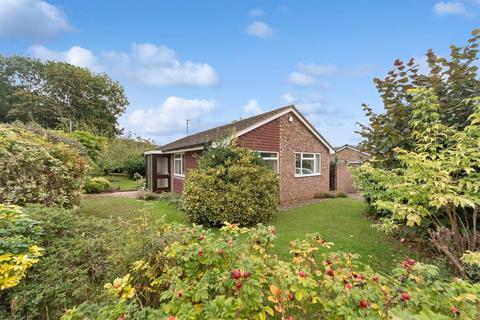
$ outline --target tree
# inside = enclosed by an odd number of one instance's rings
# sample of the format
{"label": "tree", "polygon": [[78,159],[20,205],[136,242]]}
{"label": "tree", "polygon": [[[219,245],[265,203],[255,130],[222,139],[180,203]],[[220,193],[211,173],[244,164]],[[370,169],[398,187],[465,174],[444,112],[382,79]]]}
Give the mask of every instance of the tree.
{"label": "tree", "polygon": [[461,130],[466,126],[468,117],[472,114],[473,110],[471,105],[463,103],[464,99],[480,96],[480,80],[478,80],[478,68],[475,62],[478,61],[478,43],[480,39],[480,29],[472,31],[472,36],[464,47],[450,46],[450,58],[439,57],[430,49],[426,54],[429,72],[428,74],[419,73],[419,66],[412,58],[406,63],[398,59],[394,63],[394,69],[388,73],[384,79],[373,79],[384,105],[385,112],[377,115],[367,104],[362,105],[369,122],[368,126],[360,124],[361,129],[359,133],[364,139],[360,146],[379,160],[375,165],[390,168],[395,167],[398,163],[397,154],[394,150],[398,147],[407,150],[412,150],[415,144],[412,134],[414,129],[411,125],[412,113],[412,100],[407,90],[421,87],[430,88],[438,98],[440,122],[448,126],[452,126]]}
{"label": "tree", "polygon": [[[456,121],[448,125],[443,122],[441,101],[434,93],[434,89],[414,89],[407,91],[411,103],[409,127],[412,129],[410,150],[399,147],[392,150],[397,156],[398,167],[392,169],[376,167],[368,162],[354,171],[356,187],[370,200],[372,206],[377,210],[386,210],[389,214],[381,220],[381,228],[387,232],[402,226],[412,227],[417,225],[425,228],[435,248],[446,257],[459,274],[465,275],[465,271],[459,259],[465,252],[478,250],[480,246],[477,226],[480,201],[480,96],[460,102],[464,107],[456,106],[460,110],[473,110],[461,127]],[[374,157],[373,164],[377,161]]]}
{"label": "tree", "polygon": [[0,118],[1,122],[11,122],[18,120],[25,122],[35,122],[46,128],[61,129],[68,131],[73,129],[90,131],[95,134],[111,137],[120,133],[118,126],[118,117],[123,113],[128,102],[122,86],[104,74],[95,74],[87,69],[74,66],[67,63],[49,61],[45,62],[20,56],[4,57],[0,56]]}

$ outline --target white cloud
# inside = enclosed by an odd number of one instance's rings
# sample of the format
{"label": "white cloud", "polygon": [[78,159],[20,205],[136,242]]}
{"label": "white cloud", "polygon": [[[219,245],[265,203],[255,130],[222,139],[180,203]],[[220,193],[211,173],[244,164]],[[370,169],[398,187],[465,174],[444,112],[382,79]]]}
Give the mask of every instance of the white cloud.
{"label": "white cloud", "polygon": [[465,16],[469,17],[472,16],[472,13],[468,11],[463,2],[457,1],[448,1],[444,2],[439,2],[435,3],[433,10],[437,15],[442,16],[452,15]]}
{"label": "white cloud", "polygon": [[298,97],[289,92],[287,92],[281,96],[281,102],[285,104],[293,104],[297,106],[308,118],[315,118],[320,115],[333,115],[339,112],[332,106],[327,103],[323,97],[317,94],[311,94],[306,96]]}
{"label": "white cloud", "polygon": [[261,9],[254,9],[250,11],[249,14],[251,16],[259,17],[264,15],[264,11]]}
{"label": "white cloud", "polygon": [[247,28],[247,33],[250,35],[265,39],[272,36],[274,34],[274,30],[267,24],[263,22],[257,21],[255,21],[250,24]]}
{"label": "white cloud", "polygon": [[334,74],[340,70],[337,66],[330,64],[323,64],[307,63],[309,64],[303,63],[299,63],[298,66],[298,70],[301,72],[306,73],[312,75],[320,76],[325,75],[329,75]]}
{"label": "white cloud", "polygon": [[297,72],[291,72],[288,78],[288,82],[292,85],[301,87],[305,87],[317,84],[319,82],[315,78],[305,73]]}
{"label": "white cloud", "polygon": [[43,60],[51,60],[62,61],[78,66],[88,68],[96,72],[102,71],[102,67],[98,65],[98,59],[90,50],[77,46],[72,47],[66,51],[57,51],[51,50],[43,46],[37,45],[30,47],[29,52],[36,58]]}
{"label": "white cloud", "polygon": [[192,123],[200,123],[203,115],[212,111],[215,107],[215,101],[203,99],[187,99],[175,96],[169,96],[158,108],[142,109],[138,109],[134,111],[127,116],[127,123],[136,131],[145,134],[163,137],[184,133],[186,129],[186,120],[190,119]]}
{"label": "white cloud", "polygon": [[245,106],[243,106],[244,113],[248,115],[257,115],[263,112],[262,108],[259,104],[257,100],[251,98]]}
{"label": "white cloud", "polygon": [[56,60],[65,61],[80,66],[89,68],[97,72],[101,71],[107,72],[114,77],[124,78],[137,83],[159,87],[173,85],[207,87],[217,84],[219,80],[217,73],[209,64],[189,61],[179,61],[175,51],[165,46],[146,43],[133,44],[130,53],[111,51],[106,51],[97,56],[87,49],[76,46],[64,51],[54,51],[41,46],[31,46],[30,51],[34,57],[45,60]]}
{"label": "white cloud", "polygon": [[0,37],[6,37],[10,38],[17,37],[23,37],[44,38],[53,36],[61,32],[69,31],[73,29],[70,25],[66,17],[62,11],[55,6],[41,0],[0,0]]}

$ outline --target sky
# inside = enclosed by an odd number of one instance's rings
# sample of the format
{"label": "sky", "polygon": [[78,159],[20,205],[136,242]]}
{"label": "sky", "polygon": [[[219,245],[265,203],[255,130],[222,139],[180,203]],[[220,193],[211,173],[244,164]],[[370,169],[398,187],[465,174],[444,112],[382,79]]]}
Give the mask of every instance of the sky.
{"label": "sky", "polygon": [[186,135],[186,119],[190,119],[189,132],[193,133],[294,103],[332,145],[357,144],[362,138],[354,132],[359,129],[357,122],[366,123],[361,104],[367,103],[380,113],[383,107],[372,78],[385,76],[397,58],[405,60],[413,57],[423,66],[425,53],[430,47],[439,55],[447,56],[451,44],[464,45],[472,30],[479,27],[480,0],[409,0],[331,1],[309,0],[238,0],[102,1],[72,0],[66,1],[44,0],[0,0],[0,55],[25,55],[44,60],[61,60],[98,72],[104,72],[123,85],[130,103],[119,121],[125,132],[152,139],[158,144],[163,144]]}

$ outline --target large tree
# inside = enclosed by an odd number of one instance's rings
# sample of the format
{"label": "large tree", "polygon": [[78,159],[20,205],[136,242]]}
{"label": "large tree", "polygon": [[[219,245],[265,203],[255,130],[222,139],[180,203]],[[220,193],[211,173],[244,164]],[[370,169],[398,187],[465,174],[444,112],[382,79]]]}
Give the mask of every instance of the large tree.
{"label": "large tree", "polygon": [[428,73],[421,72],[419,65],[414,59],[404,62],[398,59],[394,63],[394,69],[390,71],[384,79],[373,79],[384,105],[384,113],[376,114],[369,105],[364,104],[363,108],[369,121],[369,125],[362,125],[359,133],[364,139],[361,145],[363,149],[369,152],[379,160],[376,164],[383,167],[392,168],[398,165],[397,154],[394,149],[398,147],[407,150],[412,150],[414,143],[412,133],[413,129],[411,124],[412,116],[412,102],[408,90],[421,87],[432,89],[434,95],[438,97],[440,119],[443,124],[462,130],[473,110],[471,105],[462,103],[465,99],[480,96],[480,82],[478,78],[478,43],[480,39],[480,30],[473,30],[472,36],[464,47],[451,46],[449,58],[439,56],[430,49],[426,54]]}
{"label": "large tree", "polygon": [[119,116],[125,112],[125,107],[128,103],[123,87],[117,82],[112,80],[105,74],[96,74],[86,69],[74,66],[66,63],[49,61],[45,62],[20,56],[4,57],[0,55],[0,122],[11,122],[18,120],[25,122],[33,121],[47,128],[74,129],[86,130],[105,136],[114,136],[120,132],[117,121]]}

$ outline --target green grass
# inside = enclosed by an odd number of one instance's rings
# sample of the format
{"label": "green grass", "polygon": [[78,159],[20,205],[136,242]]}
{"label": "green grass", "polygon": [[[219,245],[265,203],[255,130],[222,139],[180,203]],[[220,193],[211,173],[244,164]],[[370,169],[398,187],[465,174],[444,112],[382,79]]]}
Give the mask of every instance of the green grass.
{"label": "green grass", "polygon": [[[343,199],[328,199],[317,203],[282,211],[275,217],[271,224],[275,225],[277,232],[277,238],[274,243],[276,252],[282,259],[289,259],[288,246],[289,241],[299,238],[304,238],[307,233],[319,232],[323,238],[334,243],[333,251],[341,251],[357,253],[361,255],[361,260],[378,270],[389,270],[399,261],[408,256],[418,259],[417,254],[412,250],[407,248],[397,241],[388,237],[382,233],[375,230],[371,227],[372,222],[366,218],[363,214],[365,208],[363,202],[357,200],[341,198]],[[128,198],[110,197],[87,198],[83,201],[80,209],[87,214],[103,217],[112,217],[135,218],[142,215],[142,209],[152,213],[165,215],[167,222],[188,223],[182,212],[161,201],[142,201]]]}
{"label": "green grass", "polygon": [[129,179],[128,176],[120,175],[112,175],[106,177],[110,182],[111,186],[114,190],[127,191],[136,190],[137,186],[136,181]]}

